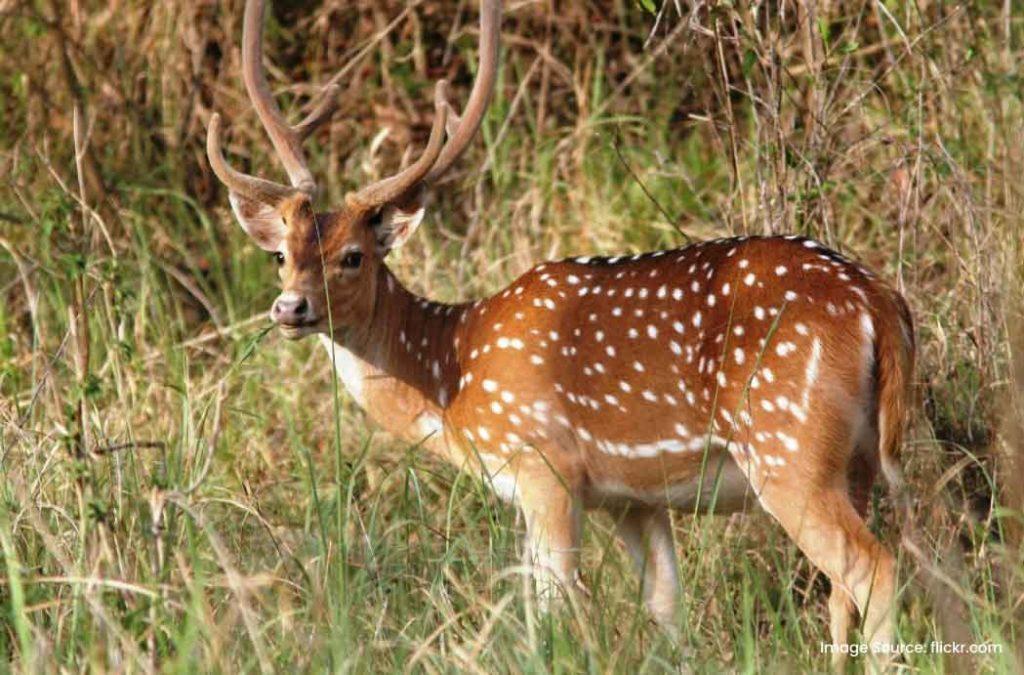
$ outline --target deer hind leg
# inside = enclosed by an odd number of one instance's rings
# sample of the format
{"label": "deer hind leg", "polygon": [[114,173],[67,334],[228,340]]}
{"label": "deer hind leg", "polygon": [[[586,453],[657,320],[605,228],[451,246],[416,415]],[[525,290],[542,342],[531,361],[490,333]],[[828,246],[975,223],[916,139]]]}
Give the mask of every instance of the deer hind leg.
{"label": "deer hind leg", "polygon": [[637,506],[630,507],[623,512],[617,523],[618,534],[631,556],[642,583],[645,604],[657,623],[670,632],[676,632],[675,615],[679,585],[677,561],[668,508]]}
{"label": "deer hind leg", "polygon": [[[866,522],[867,518],[871,487],[878,472],[877,462],[870,454],[877,445],[877,438],[866,439],[867,445],[858,448],[858,453],[852,458],[848,472],[848,481],[850,500],[857,514]],[[849,629],[857,617],[857,606],[848,592],[838,584],[833,583],[828,604],[830,619],[830,634],[833,645],[840,645],[848,643]],[[844,656],[837,653],[838,658]]]}
{"label": "deer hind leg", "polygon": [[567,481],[546,469],[519,483],[522,487],[519,502],[526,524],[526,540],[525,553],[534,581],[538,602],[543,610],[549,609],[552,601],[562,593],[571,596],[579,592],[586,592],[578,575],[582,510],[580,497]]}
{"label": "deer hind leg", "polygon": [[[892,607],[895,593],[895,564],[893,556],[877,541],[855,509],[845,489],[829,488],[804,493],[802,500],[793,497],[801,493],[796,487],[768,484],[761,495],[762,504],[779,522],[813,564],[828,576],[834,589],[829,601],[830,631],[834,640],[845,637],[852,615],[851,601],[864,619],[862,628],[865,640],[870,644],[891,644],[893,635]],[[841,666],[842,654],[833,663]]]}

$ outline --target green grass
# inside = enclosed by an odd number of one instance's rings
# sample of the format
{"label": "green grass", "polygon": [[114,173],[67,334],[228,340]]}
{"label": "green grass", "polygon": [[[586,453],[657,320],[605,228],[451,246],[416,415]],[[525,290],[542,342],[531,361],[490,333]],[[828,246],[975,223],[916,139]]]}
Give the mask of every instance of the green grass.
{"label": "green grass", "polygon": [[[604,515],[588,518],[583,571],[594,598],[547,615],[535,613],[520,565],[521,523],[476,480],[374,432],[331,376],[329,361],[311,343],[285,343],[261,316],[276,293],[273,266],[233,222],[202,155],[205,122],[215,109],[229,122],[229,152],[245,167],[280,175],[242,94],[236,65],[242,3],[174,2],[83,5],[77,19],[42,3],[16,2],[0,9],[0,545],[0,670],[182,671],[679,672],[825,671],[827,585],[769,518],[674,515],[683,586],[678,635],[671,639],[651,624],[638,601],[639,584]],[[904,453],[918,554],[900,545],[901,520],[880,490],[872,524],[901,558],[900,642],[992,642],[1003,653],[976,657],[907,656],[911,670],[1017,672],[1022,668],[1024,382],[1023,111],[1019,71],[1024,59],[1024,18],[1009,2],[923,7],[907,3],[841,3],[814,23],[809,56],[795,10],[753,17],[745,3],[698,14],[694,33],[670,2],[649,45],[643,45],[656,20],[636,3],[516,6],[504,22],[503,80],[474,149],[438,195],[416,239],[389,264],[414,289],[445,301],[490,294],[542,259],[576,253],[617,254],[683,244],[686,239],[771,230],[811,233],[899,282],[913,307],[919,335],[919,399]],[[421,144],[429,114],[428,85],[442,59],[458,2],[425,2],[362,65],[337,122],[312,144],[311,160],[326,184],[325,205],[396,161],[407,143]],[[278,10],[267,47],[280,75],[323,82],[375,31],[374,9],[368,3],[351,8],[308,4]],[[474,38],[463,34],[451,48],[460,98]],[[82,109],[88,155],[76,167],[72,108]],[[370,162],[370,140],[387,118],[395,135]],[[400,14],[403,3],[379,3],[384,22]],[[81,174],[92,218],[78,201]]]}

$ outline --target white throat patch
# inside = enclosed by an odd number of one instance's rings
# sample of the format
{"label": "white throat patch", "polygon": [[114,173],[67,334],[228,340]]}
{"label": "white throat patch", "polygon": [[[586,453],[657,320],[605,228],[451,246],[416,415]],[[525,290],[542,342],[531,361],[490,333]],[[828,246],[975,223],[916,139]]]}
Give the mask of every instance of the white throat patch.
{"label": "white throat patch", "polygon": [[328,358],[332,359],[337,375],[349,393],[359,406],[365,408],[365,398],[364,381],[367,364],[348,350],[332,341],[329,335],[320,334],[319,337],[327,352]]}

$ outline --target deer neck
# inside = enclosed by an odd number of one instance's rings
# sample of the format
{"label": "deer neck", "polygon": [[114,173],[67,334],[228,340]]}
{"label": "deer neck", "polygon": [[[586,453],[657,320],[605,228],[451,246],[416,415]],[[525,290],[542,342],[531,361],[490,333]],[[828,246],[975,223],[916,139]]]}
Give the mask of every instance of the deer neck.
{"label": "deer neck", "polygon": [[459,378],[457,326],[467,306],[438,303],[419,297],[402,286],[386,266],[381,265],[372,317],[363,330],[335,333],[333,342],[327,334],[320,336],[339,376],[350,394],[378,425],[405,438],[420,440],[431,430],[440,438],[440,419],[457,387]]}

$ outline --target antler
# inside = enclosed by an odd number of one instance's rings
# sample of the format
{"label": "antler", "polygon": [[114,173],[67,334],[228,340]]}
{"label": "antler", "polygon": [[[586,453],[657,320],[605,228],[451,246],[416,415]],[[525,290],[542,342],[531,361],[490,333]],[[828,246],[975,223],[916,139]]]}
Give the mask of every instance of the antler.
{"label": "antler", "polygon": [[219,116],[213,115],[208,132],[207,149],[211,165],[216,175],[234,192],[261,201],[277,201],[298,191],[314,196],[317,188],[301,147],[303,142],[336,111],[339,86],[332,84],[324,88],[320,101],[311,113],[296,126],[288,125],[274,99],[264,74],[262,62],[262,38],[266,3],[262,0],[247,0],[243,19],[242,64],[243,80],[253,106],[273,145],[289,177],[291,187],[238,172],[229,166],[221,152]]}
{"label": "antler", "polygon": [[[226,162],[221,149],[219,115],[213,115],[208,132],[207,150],[213,171],[233,192],[266,203],[274,203],[298,191],[315,196],[316,186],[301,147],[304,140],[336,110],[339,87],[333,83],[324,88],[321,101],[309,115],[296,126],[288,126],[272,95],[262,68],[262,39],[265,9],[265,0],[247,0],[243,24],[242,59],[243,80],[254,108],[287,172],[292,187],[237,172]],[[419,185],[434,182],[443,175],[465,150],[478,129],[492,94],[496,80],[501,9],[499,0],[482,0],[480,12],[480,59],[477,76],[462,116],[456,114],[447,98],[448,86],[445,80],[438,81],[435,91],[435,117],[428,143],[418,160],[397,174],[367,186],[350,196],[349,200],[368,208],[374,208],[407,195]],[[446,129],[450,138],[444,142]]]}
{"label": "antler", "polygon": [[231,167],[224,157],[220,137],[220,115],[215,113],[210,120],[207,139],[207,154],[212,169],[217,176],[228,188],[232,192],[251,200],[266,204],[275,204],[295,193],[294,189],[278,183],[242,173]]}
{"label": "antler", "polygon": [[454,129],[439,158],[426,177],[425,182],[431,183],[440,178],[463,153],[479,128],[495,87],[500,40],[501,5],[499,0],[481,0],[480,23],[479,65],[476,79],[462,115],[458,115],[452,110],[450,116],[449,127]]}
{"label": "antler", "polygon": [[418,160],[397,174],[393,176],[371,184],[349,196],[347,200],[372,208],[394,200],[403,195],[422,181],[437,161],[442,152],[445,130],[450,110],[447,100],[447,81],[439,80],[435,88],[435,116],[427,145]]}
{"label": "antler", "polygon": [[[447,81],[438,81],[435,93],[435,107],[438,112],[433,125],[430,141],[418,161],[397,175],[367,186],[348,198],[368,207],[375,207],[408,194],[419,185],[434,182],[444,174],[465,150],[478,130],[494,89],[497,71],[501,11],[500,0],[482,0],[480,12],[480,58],[477,76],[462,116],[457,115],[447,97]],[[448,142],[435,148],[436,132],[447,128],[449,136]]]}
{"label": "antler", "polygon": [[264,0],[249,0],[246,4],[243,28],[242,57],[243,80],[258,117],[264,126],[294,188],[312,195],[316,189],[316,184],[309,169],[301,147],[303,142],[319,125],[328,120],[337,107],[336,94],[338,89],[336,85],[327,86],[322,102],[296,127],[289,126],[283,117],[271,93],[262,66],[262,39],[265,9]]}

